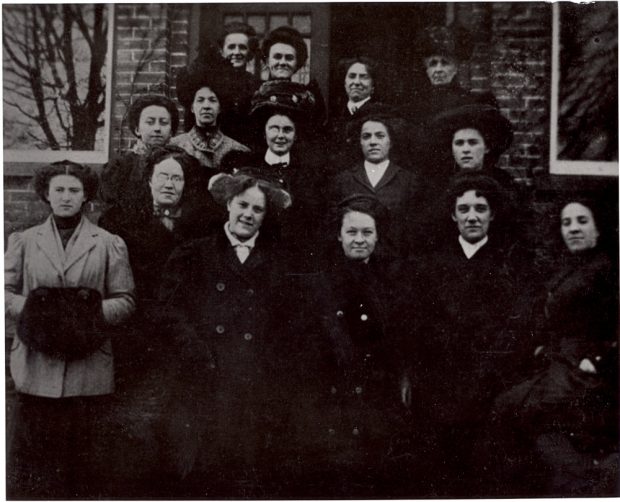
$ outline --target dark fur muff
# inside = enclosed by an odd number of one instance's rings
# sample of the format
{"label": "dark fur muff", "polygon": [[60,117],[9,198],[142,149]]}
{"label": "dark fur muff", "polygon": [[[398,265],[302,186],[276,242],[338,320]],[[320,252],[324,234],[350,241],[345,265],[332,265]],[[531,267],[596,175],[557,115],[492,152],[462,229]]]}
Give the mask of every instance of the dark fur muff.
{"label": "dark fur muff", "polygon": [[18,326],[18,336],[29,348],[55,358],[66,360],[74,360],[81,359],[93,353],[103,344],[108,336],[103,328],[102,297],[98,291],[88,288],[55,288],[39,287],[29,293]]}

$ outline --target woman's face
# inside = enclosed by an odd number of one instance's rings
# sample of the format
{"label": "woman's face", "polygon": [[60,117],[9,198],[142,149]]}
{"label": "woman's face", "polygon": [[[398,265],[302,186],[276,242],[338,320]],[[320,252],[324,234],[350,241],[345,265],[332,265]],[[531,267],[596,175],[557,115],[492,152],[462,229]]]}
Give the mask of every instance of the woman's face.
{"label": "woman's face", "polygon": [[248,60],[249,52],[249,39],[247,35],[243,33],[230,33],[225,38],[221,51],[222,57],[228,61],[234,68],[245,68]]}
{"label": "woman's face", "polygon": [[184,188],[184,176],[183,169],[179,162],[172,158],[166,158],[154,166],[152,175],[149,184],[154,204],[160,207],[173,207],[178,204],[182,196]]}
{"label": "woman's face", "polygon": [[378,236],[375,221],[373,217],[365,213],[355,211],[351,211],[344,215],[338,239],[341,243],[345,255],[348,259],[368,261],[373,252],[378,240]]}
{"label": "woman's face", "polygon": [[297,56],[295,48],[290,45],[282,43],[275,43],[270,48],[268,58],[268,66],[270,74],[270,78],[275,79],[281,79],[286,80],[290,79],[297,70]]}
{"label": "woman's face", "polygon": [[370,97],[374,89],[373,81],[367,69],[366,65],[358,62],[351,65],[347,71],[345,78],[345,90],[349,99],[354,102],[358,102]]}
{"label": "woman's face", "polygon": [[468,169],[479,170],[483,168],[485,156],[489,151],[481,134],[477,129],[469,128],[459,130],[453,135],[452,147],[452,151],[455,161],[460,169]]}
{"label": "woman's face", "polygon": [[83,184],[78,178],[72,175],[56,175],[50,179],[49,184],[47,197],[52,210],[53,214],[60,217],[72,217],[79,213],[86,199]]}
{"label": "woman's face", "polygon": [[265,127],[265,132],[268,148],[275,154],[280,156],[290,152],[296,138],[296,129],[292,120],[288,117],[284,115],[274,115],[267,120]]}
{"label": "woman's face", "polygon": [[599,234],[592,212],[589,208],[579,203],[575,202],[566,205],[561,212],[561,231],[563,239],[568,249],[572,253],[576,253],[593,248],[597,245]]}
{"label": "woman's face", "polygon": [[259,230],[266,213],[266,198],[264,192],[256,186],[252,186],[228,201],[227,206],[229,212],[228,227],[229,231],[240,241],[245,241],[253,237]]}
{"label": "woman's face", "polygon": [[165,107],[157,105],[152,105],[144,108],[141,112],[138,126],[135,132],[148,147],[166,145],[170,138],[172,133],[172,127],[170,113]]}
{"label": "woman's face", "polygon": [[220,103],[216,94],[209,87],[204,87],[196,91],[192,105],[192,112],[195,117],[196,125],[199,127],[211,127],[216,125],[220,110]]}
{"label": "woman's face", "polygon": [[389,155],[391,147],[391,141],[389,133],[386,127],[383,123],[374,121],[366,121],[361,128],[360,141],[365,160],[372,163],[379,163],[389,159]]}
{"label": "woman's face", "polygon": [[488,235],[489,228],[490,224],[494,217],[486,197],[477,195],[476,190],[469,190],[456,198],[452,219],[457,223],[459,232],[463,239],[472,244],[478,242]]}
{"label": "woman's face", "polygon": [[449,85],[457,74],[457,65],[454,59],[450,57],[441,55],[433,55],[424,59],[425,69],[430,82],[434,86]]}

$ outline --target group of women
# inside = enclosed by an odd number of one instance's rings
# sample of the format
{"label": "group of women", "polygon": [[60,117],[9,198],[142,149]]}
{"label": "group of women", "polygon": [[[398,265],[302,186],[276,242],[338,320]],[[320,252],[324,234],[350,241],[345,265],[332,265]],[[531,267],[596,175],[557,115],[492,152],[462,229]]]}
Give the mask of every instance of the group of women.
{"label": "group of women", "polygon": [[[8,494],[18,498],[61,498],[107,496],[218,498],[358,498],[597,494],[613,492],[617,463],[617,272],[612,231],[595,201],[573,197],[559,204],[554,232],[562,237],[557,271],[537,270],[518,219],[529,209],[508,175],[494,164],[511,142],[511,125],[493,106],[468,103],[432,118],[426,136],[412,133],[391,107],[372,102],[375,63],[363,57],[346,62],[347,116],[328,122],[318,87],[289,81],[307,59],[307,47],[294,28],[280,27],[266,36],[262,48],[270,78],[260,84],[244,68],[254,41],[251,28],[237,23],[227,27],[221,41],[221,63],[207,53],[178,75],[177,93],[186,113],[186,133],[175,136],[179,121],[176,105],[164,96],[142,96],[134,102],[127,117],[137,145],[104,168],[98,194],[109,204],[96,226],[83,215],[84,204],[96,196],[98,179],[89,168],[65,160],[38,170],[34,187],[53,212],[43,224],[11,235],[5,257],[6,312],[19,326],[11,348],[11,372],[17,392],[8,456]],[[131,389],[152,385],[159,407],[146,424],[154,432],[139,446],[130,441],[131,423],[102,433],[101,420],[113,405],[115,365],[120,398],[141,409],[140,395]],[[574,473],[560,468],[554,456],[573,460]]]}

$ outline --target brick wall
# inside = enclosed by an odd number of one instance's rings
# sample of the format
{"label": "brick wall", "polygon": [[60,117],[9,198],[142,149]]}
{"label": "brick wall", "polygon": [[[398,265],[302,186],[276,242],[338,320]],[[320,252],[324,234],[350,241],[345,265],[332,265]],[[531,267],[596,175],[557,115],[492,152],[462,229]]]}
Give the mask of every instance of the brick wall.
{"label": "brick wall", "polygon": [[511,120],[515,131],[512,147],[500,158],[500,165],[526,183],[531,184],[536,175],[548,171],[548,130],[551,69],[551,3],[496,2],[492,3],[464,3],[456,5],[456,19],[474,34],[476,42],[471,61],[459,72],[463,85],[475,92],[491,91],[495,96],[504,115]]}
{"label": "brick wall", "polygon": [[175,79],[177,69],[188,64],[189,48],[189,21],[191,6],[187,4],[118,4],[116,8],[116,53],[112,141],[113,154],[128,149],[136,138],[127,127],[126,115],[130,104],[140,95],[146,93],[163,94],[176,100]]}

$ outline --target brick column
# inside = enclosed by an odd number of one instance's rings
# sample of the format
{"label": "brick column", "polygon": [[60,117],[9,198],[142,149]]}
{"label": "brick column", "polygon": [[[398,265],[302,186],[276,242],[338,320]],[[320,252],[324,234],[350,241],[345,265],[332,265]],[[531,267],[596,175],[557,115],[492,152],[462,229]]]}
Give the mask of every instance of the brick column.
{"label": "brick column", "polygon": [[551,4],[542,2],[532,3],[501,3],[492,3],[491,76],[491,86],[504,115],[510,119],[515,129],[515,135],[512,147],[502,159],[501,165],[511,170],[515,176],[530,178],[537,173],[546,172],[548,168],[548,127],[550,103],[551,59]]}
{"label": "brick column", "polygon": [[175,100],[175,70],[188,64],[189,42],[189,21],[191,5],[186,4],[117,4],[116,9],[116,41],[114,59],[114,102],[111,127],[112,137],[112,154],[116,154],[129,148],[134,141],[134,137],[127,127],[127,111],[129,106],[136,98],[145,93],[163,94]]}

